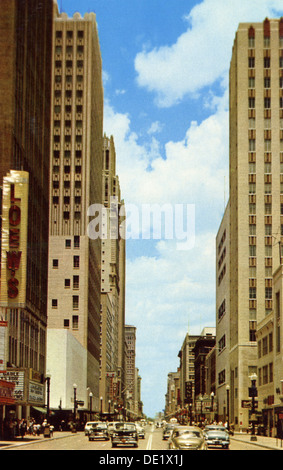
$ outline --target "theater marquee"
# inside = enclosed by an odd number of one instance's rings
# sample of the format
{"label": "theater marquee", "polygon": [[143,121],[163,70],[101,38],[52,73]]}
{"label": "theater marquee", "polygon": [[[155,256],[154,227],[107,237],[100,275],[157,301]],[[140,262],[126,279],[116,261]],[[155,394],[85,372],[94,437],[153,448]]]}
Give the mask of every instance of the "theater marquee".
{"label": "theater marquee", "polygon": [[11,170],[9,174],[3,178],[2,211],[2,229],[1,252],[1,293],[0,306],[13,308],[18,307],[25,307],[26,295],[26,274],[27,252],[27,235],[28,213],[28,192],[29,176],[28,172]]}

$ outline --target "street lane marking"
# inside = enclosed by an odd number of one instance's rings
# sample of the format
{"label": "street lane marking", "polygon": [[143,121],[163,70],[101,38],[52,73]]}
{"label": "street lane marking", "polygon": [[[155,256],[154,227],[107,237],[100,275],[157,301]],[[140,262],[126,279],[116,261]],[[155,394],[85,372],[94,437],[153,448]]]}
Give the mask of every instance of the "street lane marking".
{"label": "street lane marking", "polygon": [[150,434],[148,441],[146,450],[151,450],[152,444],[152,440],[153,436],[154,435]]}

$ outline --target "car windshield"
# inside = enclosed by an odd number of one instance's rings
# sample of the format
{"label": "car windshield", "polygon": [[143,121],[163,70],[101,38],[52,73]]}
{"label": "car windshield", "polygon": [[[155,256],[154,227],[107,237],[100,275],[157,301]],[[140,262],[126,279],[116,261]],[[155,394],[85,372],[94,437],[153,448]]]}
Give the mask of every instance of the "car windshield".
{"label": "car windshield", "polygon": [[208,436],[224,436],[222,435],[226,436],[228,434],[224,431],[220,430],[209,430],[207,433]]}
{"label": "car windshield", "polygon": [[201,436],[200,432],[198,431],[191,430],[188,430],[184,431],[178,431],[175,433],[175,437],[181,437],[183,439],[196,438],[200,438]]}
{"label": "car windshield", "polygon": [[92,429],[103,430],[101,429],[106,429],[107,426],[104,424],[99,423],[95,423],[91,425]]}
{"label": "car windshield", "polygon": [[120,423],[115,425],[115,429],[118,430],[135,431],[136,429],[135,425],[126,423]]}
{"label": "car windshield", "polygon": [[227,431],[225,427],[224,426],[220,426],[214,425],[216,426],[208,426],[205,428],[205,432],[218,430],[219,431]]}

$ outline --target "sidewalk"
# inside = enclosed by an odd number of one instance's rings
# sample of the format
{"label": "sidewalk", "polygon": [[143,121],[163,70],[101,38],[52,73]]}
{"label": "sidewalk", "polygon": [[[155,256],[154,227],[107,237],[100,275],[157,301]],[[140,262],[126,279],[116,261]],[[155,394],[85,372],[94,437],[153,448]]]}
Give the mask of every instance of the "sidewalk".
{"label": "sidewalk", "polygon": [[52,437],[44,437],[43,434],[38,435],[34,435],[26,434],[24,438],[23,439],[19,436],[15,437],[15,439],[11,440],[0,440],[0,450],[4,450],[11,449],[15,447],[23,445],[32,444],[39,441],[44,440],[48,441],[48,440],[64,438],[72,436],[75,436],[77,433],[54,431]]}
{"label": "sidewalk", "polygon": [[262,436],[256,436],[257,440],[255,441],[251,441],[251,434],[237,432],[232,436],[230,436],[230,440],[234,440],[243,442],[248,443],[250,442],[253,445],[266,448],[266,449],[277,450],[283,450],[283,441],[279,439],[270,437]]}

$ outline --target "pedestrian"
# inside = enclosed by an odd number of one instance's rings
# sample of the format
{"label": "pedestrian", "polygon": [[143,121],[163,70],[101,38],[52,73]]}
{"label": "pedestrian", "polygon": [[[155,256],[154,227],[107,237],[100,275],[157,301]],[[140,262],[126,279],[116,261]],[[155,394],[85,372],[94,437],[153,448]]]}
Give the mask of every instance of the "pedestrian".
{"label": "pedestrian", "polygon": [[20,434],[22,439],[23,439],[26,433],[27,428],[27,424],[25,420],[22,420],[20,423],[20,427],[19,425],[20,430]]}

